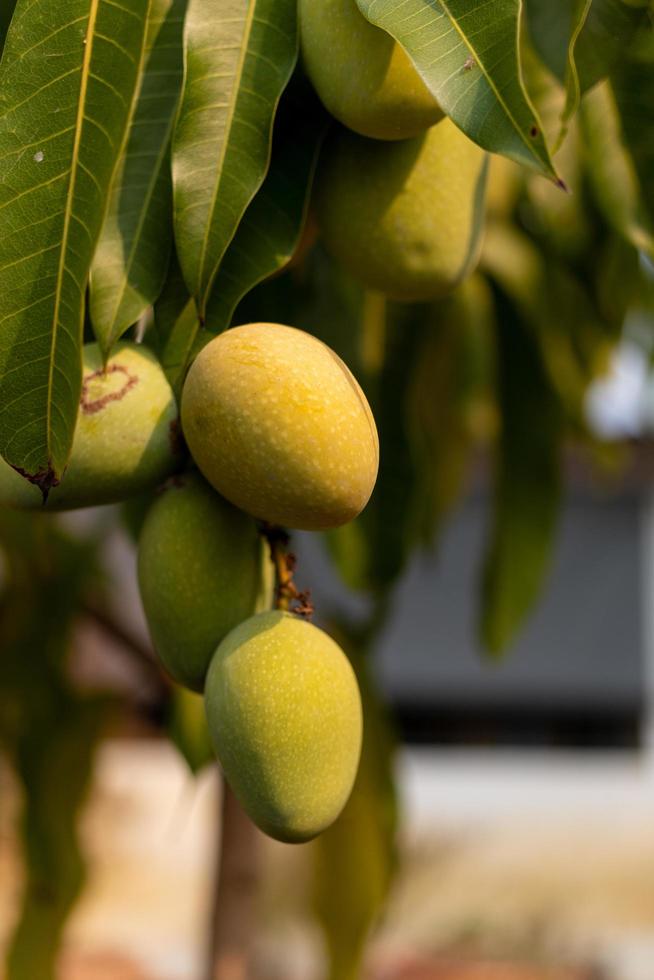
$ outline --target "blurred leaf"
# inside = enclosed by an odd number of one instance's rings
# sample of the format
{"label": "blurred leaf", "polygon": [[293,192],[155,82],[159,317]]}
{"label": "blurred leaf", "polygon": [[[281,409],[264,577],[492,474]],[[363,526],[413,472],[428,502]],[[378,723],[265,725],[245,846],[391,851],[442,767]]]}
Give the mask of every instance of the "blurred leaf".
{"label": "blurred leaf", "polygon": [[[610,85],[607,81],[584,96],[580,115],[585,148],[587,169],[597,202],[609,224],[637,248],[654,257],[654,239],[653,210],[648,213],[645,203],[646,187],[641,183],[630,147],[626,141],[615,96]],[[654,126],[648,127],[646,114],[639,118],[639,126],[650,139],[654,138]],[[648,152],[646,145],[641,159],[647,160]],[[654,194],[648,204],[654,209]],[[652,172],[654,175],[654,155],[652,155]]]}
{"label": "blurred leaf", "polygon": [[0,604],[0,742],[20,777],[24,791],[22,830],[27,875],[21,914],[8,952],[8,980],[51,980],[64,922],[83,882],[83,866],[76,835],[76,817],[89,780],[93,751],[109,705],[105,698],[81,698],[69,687],[65,663],[70,647],[72,622],[83,592],[96,582],[95,542],[69,540],[49,516],[0,513],[0,540],[5,565]]}
{"label": "blurred leaf", "polygon": [[168,722],[168,733],[171,740],[185,760],[192,773],[197,773],[206,765],[214,761],[214,757],[207,726],[203,696],[178,685],[172,685],[170,714]]}
{"label": "blurred leaf", "polygon": [[176,246],[185,281],[204,321],[209,296],[223,257],[245,211],[264,179],[269,163],[272,126],[278,100],[289,79],[297,57],[297,16],[295,0],[236,0],[227,6],[220,0],[189,0],[185,31],[185,82],[173,143],[173,172]]}
{"label": "blurred leaf", "polygon": [[416,493],[411,508],[417,539],[426,544],[432,542],[444,519],[459,497],[467,471],[471,450],[476,443],[487,440],[494,431],[496,421],[490,404],[494,377],[494,362],[492,322],[492,294],[482,277],[473,277],[462,284],[449,300],[434,307],[431,328],[426,336],[412,381],[409,404],[410,434],[416,461]]}
{"label": "blurred leaf", "polygon": [[168,379],[179,402],[183,382],[194,352],[199,344],[200,324],[195,303],[188,293],[177,258],[173,251],[166,281],[161,294],[154,306],[155,342],[156,351]]}
{"label": "blurred leaf", "polygon": [[330,964],[328,976],[332,980],[358,980],[366,941],[384,906],[390,887],[395,867],[395,835],[397,823],[397,804],[393,780],[393,760],[394,742],[385,713],[360,662],[355,661],[362,694],[364,713],[364,736],[360,766],[352,794],[341,815],[313,844],[314,872],[314,908],[325,935]]}
{"label": "blurred leaf", "polygon": [[539,595],[549,565],[559,508],[561,484],[561,451],[563,435],[563,417],[560,404],[545,369],[537,340],[525,327],[516,309],[501,290],[496,289],[498,378],[498,393],[501,423],[496,465],[493,522],[483,570],[480,634],[486,649],[496,656],[507,648]]}
{"label": "blurred leaf", "polygon": [[96,336],[106,354],[130,326],[134,324],[157,298],[165,280],[172,241],[172,195],[169,148],[181,87],[183,67],[182,32],[187,0],[150,0],[146,44],[143,54],[139,86],[133,107],[126,145],[113,183],[111,197],[91,271],[90,292],[90,310]]}
{"label": "blurred leaf", "polygon": [[644,23],[647,15],[648,0],[572,0],[526,0],[526,13],[531,38],[543,61],[562,83],[566,83],[570,100],[574,103],[576,92],[582,94],[610,73],[616,63],[624,57],[638,28]]}
{"label": "blurred leaf", "polygon": [[648,29],[641,33],[638,44],[634,43],[629,57],[622,60],[612,75],[612,84],[620,120],[624,144],[627,148],[640,185],[640,196],[647,211],[649,237],[647,250],[650,256],[654,255],[651,244],[651,231],[654,220],[654,113],[652,109],[654,102],[654,25],[649,22]]}
{"label": "blurred leaf", "polygon": [[147,0],[133,0],[128,8],[107,0],[19,0],[0,67],[0,354],[0,453],[45,491],[60,478],[69,455],[77,414],[81,382],[81,349],[85,284],[104,213],[105,200],[124,136],[144,39]]}
{"label": "blurred leaf", "polygon": [[558,179],[543,134],[541,123],[523,85],[518,53],[519,0],[496,0],[492,4],[481,0],[434,0],[426,5],[422,0],[357,0],[358,6],[366,18],[389,33],[404,47],[424,80],[444,110],[469,137],[487,150],[505,155],[553,179]]}
{"label": "blurred leaf", "polygon": [[289,263],[299,245],[305,224],[315,168],[321,143],[329,120],[315,96],[300,98],[292,84],[282,98],[275,124],[270,165],[265,181],[248,207],[233,239],[228,247],[213,284],[206,315],[206,326],[213,333],[219,333],[228,326],[237,304],[250,289]]}

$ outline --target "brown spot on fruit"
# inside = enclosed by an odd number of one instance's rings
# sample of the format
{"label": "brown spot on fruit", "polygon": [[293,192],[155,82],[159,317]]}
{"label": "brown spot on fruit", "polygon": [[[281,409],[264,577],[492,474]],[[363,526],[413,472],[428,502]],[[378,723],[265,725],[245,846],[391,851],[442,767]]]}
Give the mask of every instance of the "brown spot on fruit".
{"label": "brown spot on fruit", "polygon": [[[80,403],[81,411],[85,414],[93,414],[102,410],[108,403],[122,400],[129,391],[135,387],[139,380],[138,376],[131,374],[124,366],[117,364],[110,364],[105,371],[101,369],[85,376],[83,380]],[[113,381],[113,386],[109,387]]]}

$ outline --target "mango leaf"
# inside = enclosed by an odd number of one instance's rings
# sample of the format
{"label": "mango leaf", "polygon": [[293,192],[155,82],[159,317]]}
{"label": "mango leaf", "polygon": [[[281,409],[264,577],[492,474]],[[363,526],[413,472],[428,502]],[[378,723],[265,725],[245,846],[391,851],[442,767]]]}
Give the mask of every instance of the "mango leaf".
{"label": "mango leaf", "polygon": [[170,173],[169,147],[181,88],[183,65],[182,35],[186,0],[150,0],[146,40],[142,61],[139,86],[133,106],[127,141],[113,184],[109,207],[95,254],[90,281],[90,313],[97,339],[107,356],[113,345],[143,314],[159,295],[165,280],[172,242],[172,189]]}
{"label": "mango leaf", "polygon": [[473,140],[486,149],[509,157],[554,180],[558,179],[544,138],[542,125],[523,85],[518,48],[520,3],[516,0],[496,0],[492,4],[482,0],[398,0],[357,0],[360,10],[369,21],[385,30],[401,44],[448,116]]}
{"label": "mango leaf", "polygon": [[22,835],[26,874],[20,914],[7,954],[7,975],[10,980],[54,980],[56,956],[65,921],[82,885],[85,871],[76,832],[76,818],[89,782],[93,752],[110,704],[104,697],[82,698],[68,686],[65,662],[70,649],[72,621],[83,591],[98,581],[94,542],[68,540],[47,515],[0,514],[0,538],[4,572],[0,598],[0,744],[16,770],[23,787]]}
{"label": "mango leaf", "polygon": [[408,403],[409,435],[416,462],[416,491],[411,507],[415,539],[424,544],[431,544],[448,513],[456,502],[462,490],[473,446],[488,439],[494,433],[496,422],[491,399],[494,374],[494,339],[492,327],[492,294],[485,280],[479,276],[473,276],[461,285],[450,299],[434,305],[430,318],[432,328],[426,335],[411,383]]}
{"label": "mango leaf", "polygon": [[652,109],[654,94],[654,27],[650,24],[648,30],[642,32],[639,43],[634,45],[629,58],[623,60],[613,73],[611,81],[619,114],[624,144],[628,149],[640,186],[640,196],[647,211],[650,229],[654,220],[654,116]]}
{"label": "mango leaf", "polygon": [[203,697],[182,687],[174,685],[171,694],[170,713],[167,726],[169,738],[181,754],[193,775],[215,759],[208,731]]}
{"label": "mango leaf", "polygon": [[184,379],[194,352],[201,343],[201,329],[195,301],[190,297],[175,253],[173,252],[166,281],[162,292],[154,307],[155,345],[157,354],[171,386],[179,400]]}
{"label": "mango leaf", "polygon": [[275,123],[271,161],[264,183],[249,206],[225,255],[213,284],[206,315],[206,326],[213,333],[218,333],[228,326],[237,304],[250,289],[287,265],[298,250],[306,224],[309,201],[318,154],[328,123],[328,118],[317,98],[298,92],[292,84],[282,98]]}
{"label": "mango leaf", "polygon": [[186,284],[197,305],[202,321],[219,265],[245,211],[266,176],[270,157],[272,125],[278,101],[291,75],[298,54],[296,0],[233,0],[228,6],[221,0],[189,0],[185,31],[185,81],[173,145],[173,171],[176,247]]}
{"label": "mango leaf", "polygon": [[[625,57],[636,33],[646,20],[649,0],[573,0],[526,0],[525,5],[527,22],[531,39],[543,61],[562,83],[577,85],[581,95],[611,72],[615,65]],[[570,78],[573,70],[577,79]]]}
{"label": "mango leaf", "polygon": [[124,136],[144,39],[148,0],[132,0],[128,8],[109,0],[18,0],[0,68],[0,453],[45,492],[60,479],[69,455],[75,425],[81,385],[81,345],[86,281],[105,210],[105,201]]}
{"label": "mango leaf", "polygon": [[355,658],[364,711],[364,734],[361,762],[351,797],[337,821],[316,839],[313,845],[313,904],[319,922],[324,932],[328,951],[330,980],[358,980],[366,941],[382,910],[390,888],[396,864],[395,837],[397,822],[397,808],[392,769],[394,742],[387,718],[366,674],[363,662]]}
{"label": "mango leaf", "polygon": [[561,447],[563,435],[563,416],[560,404],[544,365],[538,343],[504,293],[495,288],[499,402],[501,429],[497,453],[492,527],[483,570],[480,631],[482,641],[488,651],[496,656],[505,650],[534,603],[542,587],[550,560],[559,508],[561,485]]}
{"label": "mango leaf", "polygon": [[[586,95],[583,100],[580,116],[584,142],[587,170],[597,203],[610,225],[628,241],[654,258],[654,210],[648,213],[644,198],[649,190],[640,181],[631,150],[626,141],[614,92],[609,82],[604,82]],[[646,115],[640,117],[639,126],[654,137],[654,126],[648,126]],[[648,151],[644,146],[644,158]],[[651,203],[654,208],[654,194]]]}

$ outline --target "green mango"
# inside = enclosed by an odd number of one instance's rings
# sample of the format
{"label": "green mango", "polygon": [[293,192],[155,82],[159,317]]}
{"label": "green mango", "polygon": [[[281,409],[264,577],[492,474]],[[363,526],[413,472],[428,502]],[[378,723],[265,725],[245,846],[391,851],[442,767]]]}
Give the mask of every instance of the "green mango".
{"label": "green mango", "polygon": [[332,256],[366,287],[400,301],[428,301],[451,291],[475,266],[479,258],[488,156],[448,119],[443,119],[420,137],[395,143],[379,143],[340,129],[327,144],[316,179],[315,204],[322,241]]}
{"label": "green mango", "polygon": [[182,448],[178,430],[178,414],[173,392],[156,357],[147,347],[124,341],[116,346],[104,370],[100,348],[95,344],[86,345],[83,350],[83,377],[81,399],[70,458],[60,483],[51,489],[45,505],[40,490],[8,465],[4,460],[0,460],[0,505],[20,509],[66,510],[119,502],[158,485],[180,465]]}
{"label": "green mango", "polygon": [[402,48],[388,33],[368,22],[360,12],[354,0],[300,0],[299,13],[302,59],[309,78],[328,111],[346,126],[362,135],[381,140],[397,140],[418,135],[443,117],[442,110]]}
{"label": "green mango", "polygon": [[140,535],[138,549],[138,578],[141,597],[154,646],[165,669],[177,681],[192,690],[202,691],[208,666],[216,648],[230,630],[255,612],[261,580],[262,544],[254,520],[222,498],[195,472],[172,479],[149,510]]}
{"label": "green mango", "polygon": [[363,392],[344,363],[322,341],[302,331],[278,324],[254,323],[230,329],[212,340],[199,354],[188,373],[182,395],[182,422],[185,437],[195,462],[208,481],[232,503],[258,518],[276,525],[315,530],[347,523],[365,507],[374,486],[378,469],[379,447],[375,422]]}
{"label": "green mango", "polygon": [[232,631],[219,646],[209,668],[205,691],[205,702],[210,736],[227,780],[249,816],[267,834],[284,842],[297,843],[313,838],[335,821],[350,795],[358,767],[362,736],[362,709],[355,673],[342,650],[328,635],[310,623],[288,612],[269,611],[250,618]]}

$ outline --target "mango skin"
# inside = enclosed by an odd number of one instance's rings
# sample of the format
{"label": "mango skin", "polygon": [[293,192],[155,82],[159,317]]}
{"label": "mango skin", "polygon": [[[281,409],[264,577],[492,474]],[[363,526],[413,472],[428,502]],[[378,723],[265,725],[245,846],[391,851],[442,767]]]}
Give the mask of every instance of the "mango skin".
{"label": "mango skin", "polygon": [[299,7],[301,48],[304,67],[318,95],[328,111],[347,127],[362,135],[379,140],[398,140],[418,135],[443,117],[442,110],[401,46],[385,31],[369,23],[360,12],[354,0],[300,0]]}
{"label": "mango skin", "polygon": [[159,362],[148,348],[128,342],[117,344],[107,364],[107,372],[103,375],[101,353],[97,344],[86,345],[83,350],[83,385],[79,411],[70,459],[60,484],[50,490],[45,507],[40,490],[20,475],[4,461],[0,459],[0,506],[31,510],[66,510],[119,502],[158,485],[180,465],[181,453],[175,398]]}
{"label": "mango skin", "polygon": [[254,521],[222,498],[195,472],[174,478],[148,511],[139,539],[138,552],[138,582],[143,606],[155,649],[164,667],[173,679],[192,690],[202,692],[209,664],[216,648],[230,630],[255,612],[261,577],[262,543]]}
{"label": "mango skin", "polygon": [[229,329],[204,347],[190,369],[182,394],[182,425],[194,461],[209,482],[232,503],[261,520],[288,527],[315,530],[346,524],[364,508],[375,485],[379,459],[379,445],[374,419],[364,395],[351,373],[337,355],[317,338],[294,328],[276,324],[256,323]]}
{"label": "mango skin", "polygon": [[233,630],[218,648],[209,670],[204,694],[210,736],[228,782],[249,816],[265,833],[281,841],[296,843],[310,840],[333,823],[348,800],[358,768],[362,737],[362,710],[358,687],[352,667],[339,646],[325,633],[308,622],[286,612],[270,611],[251,618]]}
{"label": "mango skin", "polygon": [[447,119],[443,119],[422,136],[398,143],[379,143],[340,129],[326,147],[316,179],[315,204],[322,241],[334,258],[367,287],[401,301],[427,301],[446,294],[473,270],[479,258],[487,164],[486,154]]}

